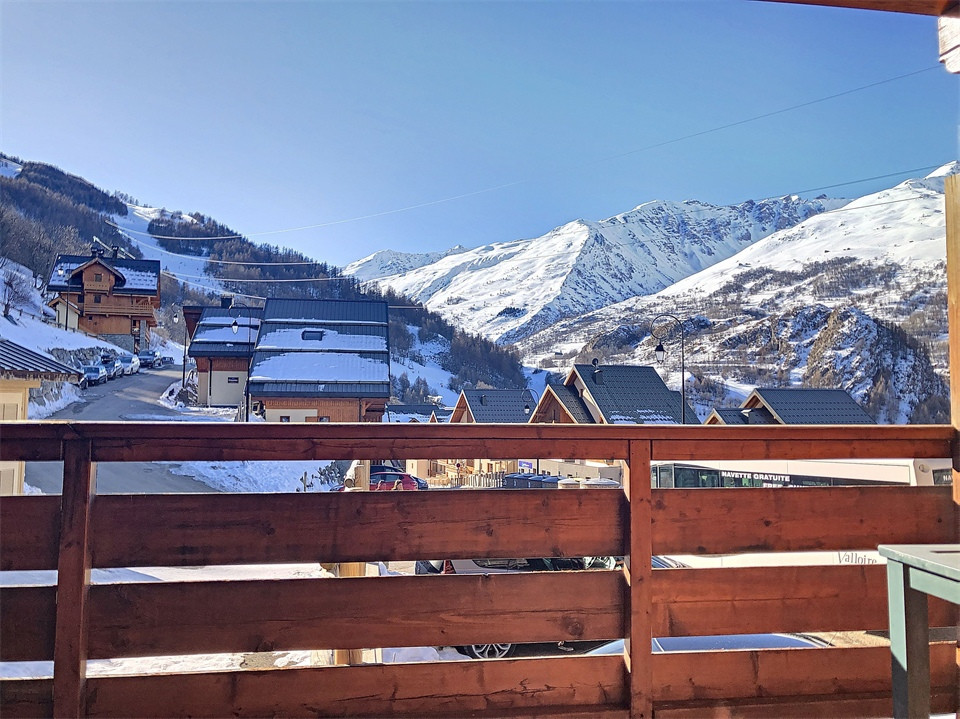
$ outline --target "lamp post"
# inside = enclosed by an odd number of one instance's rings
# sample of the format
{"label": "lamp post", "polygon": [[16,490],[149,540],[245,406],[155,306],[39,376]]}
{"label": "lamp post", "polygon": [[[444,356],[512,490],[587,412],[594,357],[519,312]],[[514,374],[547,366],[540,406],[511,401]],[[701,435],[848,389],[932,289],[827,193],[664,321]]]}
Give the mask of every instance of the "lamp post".
{"label": "lamp post", "polygon": [[[182,368],[182,381],[181,385],[183,389],[185,389],[185,385],[187,342],[187,327],[185,317],[183,317],[183,345]],[[175,313],[173,319],[174,325],[180,322],[182,314],[182,309],[180,313]]]}
{"label": "lamp post", "polygon": [[[524,408],[524,415],[530,416],[533,410],[539,403],[539,395],[533,390],[525,387],[524,392],[530,393],[531,401],[535,402],[532,409],[530,403],[525,403]],[[536,473],[538,477],[540,473],[540,460],[538,456],[536,459]]]}
{"label": "lamp post", "polygon": [[681,379],[681,424],[685,424],[685,411],[686,407],[685,392],[685,366],[684,339],[685,335],[682,321],[677,317],[668,313],[661,313],[655,317],[651,323],[651,335],[659,341],[654,351],[658,363],[663,363],[666,356],[666,352],[662,341],[666,336],[666,331],[662,334],[657,334],[656,329],[657,324],[660,319],[668,319],[673,321],[679,329],[680,337]]}
{"label": "lamp post", "polygon": [[[247,376],[244,385],[244,396],[243,400],[244,406],[244,421],[249,423],[249,406],[250,402],[249,395],[249,388],[250,368],[248,363]],[[239,310],[231,325],[231,329],[234,334],[237,334],[239,330],[239,324],[238,319],[240,314]],[[252,341],[252,325],[249,316],[246,322],[248,336],[247,340],[248,346]],[[231,307],[235,306],[232,303]]]}

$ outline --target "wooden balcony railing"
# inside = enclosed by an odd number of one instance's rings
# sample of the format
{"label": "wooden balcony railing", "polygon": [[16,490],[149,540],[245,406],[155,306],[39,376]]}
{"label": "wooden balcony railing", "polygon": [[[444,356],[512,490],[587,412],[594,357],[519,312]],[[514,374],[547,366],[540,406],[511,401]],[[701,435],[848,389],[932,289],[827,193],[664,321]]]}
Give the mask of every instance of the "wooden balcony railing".
{"label": "wooden balcony railing", "polygon": [[[875,549],[878,544],[957,542],[957,513],[949,487],[650,490],[650,460],[914,457],[959,456],[951,427],[666,427],[662,426],[44,423],[20,422],[0,425],[0,460],[58,460],[64,463],[64,493],[60,496],[4,497],[0,503],[0,570],[58,570],[56,586],[5,586],[0,593],[0,661],[53,661],[53,679],[8,679],[0,683],[1,716],[161,716],[626,717],[891,715],[889,649],[873,647],[651,654],[651,637],[668,635],[885,630],[887,623],[884,567],[877,565],[789,566],[651,571],[651,555]],[[95,495],[96,462],[453,457],[621,458],[630,467],[624,491],[497,490],[259,495]],[[587,656],[86,677],[87,659],[204,653],[602,639],[628,638],[626,656]],[[96,584],[90,585],[90,568],[592,555],[625,555],[625,571]],[[932,644],[933,706],[944,711],[957,708],[956,644]],[[957,622],[954,608],[931,601],[931,624],[945,626]]]}

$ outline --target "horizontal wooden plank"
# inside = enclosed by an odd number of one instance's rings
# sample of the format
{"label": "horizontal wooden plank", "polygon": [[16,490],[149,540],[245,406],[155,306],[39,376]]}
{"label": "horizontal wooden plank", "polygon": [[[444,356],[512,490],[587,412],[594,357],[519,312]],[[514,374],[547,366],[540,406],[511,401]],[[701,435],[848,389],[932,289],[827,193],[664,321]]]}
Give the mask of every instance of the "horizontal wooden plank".
{"label": "horizontal wooden plank", "polygon": [[417,459],[445,458],[461,456],[495,458],[537,457],[570,458],[626,458],[629,441],[653,441],[654,459],[806,457],[950,457],[953,434],[949,426],[892,426],[870,425],[760,426],[568,425],[427,424],[368,424],[61,422],[5,422],[0,459],[59,460],[62,440],[78,438],[91,439],[95,461],[272,460],[364,458],[390,457]]}
{"label": "horizontal wooden plank", "polygon": [[29,495],[4,497],[0,503],[0,571],[33,570],[49,570],[57,568],[60,513],[60,496]]}
{"label": "horizontal wooden plank", "polygon": [[[892,699],[889,693],[856,694],[848,695],[831,693],[824,695],[806,695],[795,698],[759,698],[743,700],[693,700],[686,702],[660,704],[656,706],[656,719],[702,719],[706,717],[722,717],[730,719],[846,719],[862,719],[866,717],[890,717],[892,713]],[[931,706],[934,713],[950,715],[955,714],[953,692],[938,691],[931,694]]]}
{"label": "horizontal wooden plank", "polygon": [[[708,699],[722,699],[726,700],[767,697],[797,697],[805,695],[850,695],[891,692],[891,666],[890,649],[886,646],[848,648],[794,649],[751,651],[723,651],[657,654],[653,658],[655,700],[659,702],[677,702]],[[940,689],[955,687],[954,644],[941,642],[931,645],[931,686]]]}
{"label": "horizontal wooden plank", "polygon": [[622,492],[560,492],[548,490],[513,491],[509,490],[457,491],[432,490],[425,492],[328,493],[269,495],[103,495],[95,498],[92,521],[93,563],[95,567],[230,564],[242,563],[383,561],[474,557],[623,556],[626,501]]}
{"label": "horizontal wooden plank", "polygon": [[673,489],[653,491],[652,541],[654,554],[719,554],[774,551],[810,551],[848,549],[873,549],[883,543],[951,543],[957,541],[951,487],[885,487],[821,487],[758,489],[739,488],[711,489]]}
{"label": "horizontal wooden plank", "polygon": [[[841,565],[837,566],[806,566],[681,569],[654,572],[652,579],[654,636],[668,636],[781,632],[820,632],[888,629],[886,575],[884,565]],[[931,626],[952,626],[954,621],[953,607],[945,602],[931,598],[929,605]]]}
{"label": "horizontal wooden plank", "polygon": [[56,606],[56,586],[5,586],[0,589],[0,661],[41,661],[53,659]]}
{"label": "horizontal wooden plank", "polygon": [[600,640],[625,636],[623,596],[626,589],[623,574],[615,570],[518,574],[405,576],[346,579],[312,579],[95,585],[90,588],[90,658],[220,652],[448,645],[481,643]]}
{"label": "horizontal wooden plank", "polygon": [[6,679],[0,681],[0,716],[9,718],[14,717],[21,719],[45,719],[53,716],[53,679],[28,680],[22,679]]}
{"label": "horizontal wooden plank", "polygon": [[209,717],[321,716],[334,717],[482,717],[505,716],[570,717],[580,716],[621,717],[625,702],[625,673],[621,657],[613,656],[381,665],[211,673],[174,676],[96,677],[88,678],[88,717],[176,716]]}

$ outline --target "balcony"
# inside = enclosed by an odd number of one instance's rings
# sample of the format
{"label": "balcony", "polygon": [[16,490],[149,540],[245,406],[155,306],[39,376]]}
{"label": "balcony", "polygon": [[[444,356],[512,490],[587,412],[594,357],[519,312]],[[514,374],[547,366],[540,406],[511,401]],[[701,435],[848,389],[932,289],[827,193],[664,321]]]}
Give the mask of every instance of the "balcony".
{"label": "balcony", "polygon": [[[837,716],[890,715],[890,654],[887,646],[651,654],[651,636],[776,632],[825,632],[887,629],[886,586],[883,565],[785,566],[650,571],[650,555],[874,549],[881,543],[950,543],[959,539],[950,487],[650,490],[650,460],[923,457],[957,456],[956,432],[948,426],[725,427],[493,425],[34,423],[4,423],[0,459],[64,461],[64,496],[4,497],[0,506],[0,570],[58,570],[58,586],[9,586],[0,591],[0,661],[54,661],[54,678],[5,680],[0,685],[2,716],[241,716],[546,717]],[[271,460],[393,457],[439,459],[448,456],[604,458],[624,459],[630,469],[625,491],[490,490],[262,495],[100,495],[93,492],[96,462]],[[627,637],[627,655],[265,669],[86,677],[86,659],[206,653],[604,639]],[[626,570],[512,575],[460,575],[89,584],[90,568],[417,560],[425,558],[625,555]],[[934,710],[947,712],[958,705],[954,642],[931,644]],[[931,601],[931,625],[955,625],[955,608]]]}

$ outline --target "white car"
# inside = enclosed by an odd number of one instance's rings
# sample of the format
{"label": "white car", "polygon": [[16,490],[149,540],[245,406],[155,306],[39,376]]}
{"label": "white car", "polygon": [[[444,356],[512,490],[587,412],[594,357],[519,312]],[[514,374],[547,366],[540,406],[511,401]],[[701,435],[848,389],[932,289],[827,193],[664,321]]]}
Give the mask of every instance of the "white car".
{"label": "white car", "polygon": [[139,373],[140,369],[140,359],[135,355],[120,355],[118,359],[119,359],[123,368],[123,373],[129,375]]}

